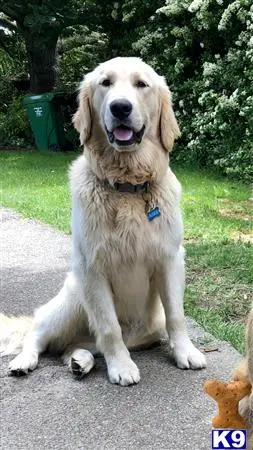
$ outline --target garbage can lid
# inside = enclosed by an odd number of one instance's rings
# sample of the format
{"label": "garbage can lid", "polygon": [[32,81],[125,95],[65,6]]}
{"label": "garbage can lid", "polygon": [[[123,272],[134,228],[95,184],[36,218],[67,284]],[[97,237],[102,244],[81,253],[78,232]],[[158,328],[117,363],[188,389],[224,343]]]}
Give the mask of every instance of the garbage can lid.
{"label": "garbage can lid", "polygon": [[35,103],[40,102],[50,102],[56,97],[62,96],[63,94],[63,92],[55,91],[57,92],[51,92],[40,94],[36,94],[25,96],[23,100],[23,104],[26,105]]}

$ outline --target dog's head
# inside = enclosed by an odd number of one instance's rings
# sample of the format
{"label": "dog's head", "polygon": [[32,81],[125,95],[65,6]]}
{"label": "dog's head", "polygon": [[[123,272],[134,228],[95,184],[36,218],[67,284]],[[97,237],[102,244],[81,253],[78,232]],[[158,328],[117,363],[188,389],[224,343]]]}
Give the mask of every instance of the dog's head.
{"label": "dog's head", "polygon": [[181,134],[173,111],[170,92],[163,77],[159,76],[153,69],[138,58],[130,57],[122,58],[118,57],[101,64],[91,73],[87,74],[81,85],[79,95],[79,107],[73,119],[74,124],[80,135],[81,145],[92,139],[94,131],[99,132],[117,152],[131,152],[137,150],[146,137],[153,139],[158,138],[166,151],[171,151],[174,140]]}

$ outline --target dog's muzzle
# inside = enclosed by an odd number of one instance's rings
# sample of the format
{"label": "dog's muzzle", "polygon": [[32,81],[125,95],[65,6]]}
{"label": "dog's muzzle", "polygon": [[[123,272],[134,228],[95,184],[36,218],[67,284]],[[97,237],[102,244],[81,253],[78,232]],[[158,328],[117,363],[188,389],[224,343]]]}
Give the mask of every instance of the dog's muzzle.
{"label": "dog's muzzle", "polygon": [[109,142],[116,145],[121,147],[125,146],[129,146],[135,143],[139,144],[143,137],[145,126],[143,125],[141,129],[136,131],[132,125],[131,115],[133,108],[132,103],[128,100],[124,98],[120,98],[112,101],[109,106],[111,117],[111,123],[110,130],[106,127],[106,131],[108,136]]}

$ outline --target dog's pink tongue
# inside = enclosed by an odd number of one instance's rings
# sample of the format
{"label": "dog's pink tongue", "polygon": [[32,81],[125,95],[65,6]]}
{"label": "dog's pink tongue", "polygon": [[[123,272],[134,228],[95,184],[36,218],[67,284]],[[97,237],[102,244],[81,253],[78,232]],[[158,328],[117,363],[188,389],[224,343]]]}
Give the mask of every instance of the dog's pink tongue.
{"label": "dog's pink tongue", "polygon": [[121,127],[118,127],[113,130],[113,134],[115,138],[116,139],[120,141],[127,141],[131,139],[133,135],[133,131],[130,129],[125,128]]}

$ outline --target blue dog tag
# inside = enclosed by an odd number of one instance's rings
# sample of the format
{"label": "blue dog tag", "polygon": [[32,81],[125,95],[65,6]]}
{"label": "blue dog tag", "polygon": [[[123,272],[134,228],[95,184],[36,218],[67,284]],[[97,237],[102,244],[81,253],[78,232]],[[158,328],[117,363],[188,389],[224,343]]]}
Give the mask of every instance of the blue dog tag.
{"label": "blue dog tag", "polygon": [[156,206],[149,210],[146,214],[149,221],[151,221],[155,218],[160,216],[161,214],[159,209],[160,208]]}

